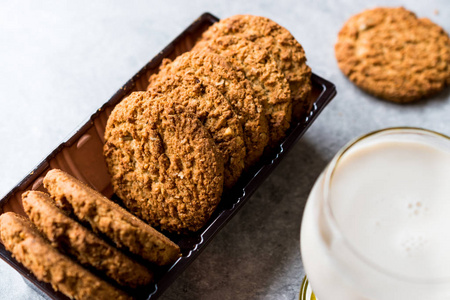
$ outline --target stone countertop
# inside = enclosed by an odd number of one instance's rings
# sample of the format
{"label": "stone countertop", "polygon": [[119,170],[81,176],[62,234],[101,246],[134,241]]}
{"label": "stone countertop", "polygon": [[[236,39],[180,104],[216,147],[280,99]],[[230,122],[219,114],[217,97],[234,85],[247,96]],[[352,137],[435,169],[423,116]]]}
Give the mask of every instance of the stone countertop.
{"label": "stone countertop", "polygon": [[[428,128],[450,135],[450,88],[428,100],[408,105],[400,105],[379,100],[363,92],[347,80],[338,69],[333,48],[339,29],[351,15],[375,6],[404,6],[422,17],[428,17],[450,33],[450,7],[448,0],[370,1],[349,0],[281,1],[94,1],[27,1],[0,1],[0,89],[3,95],[0,99],[0,196],[4,195],[78,126],[82,123],[124,83],[197,17],[207,11],[221,18],[246,13],[269,17],[289,29],[304,47],[313,72],[336,84],[338,94],[292,151],[255,193],[245,206],[214,239],[193,264],[174,283],[160,299],[297,299],[304,272],[299,249],[299,230],[304,206],[309,192],[316,178],[335,153],[351,139],[373,130],[395,126],[412,126]],[[39,295],[26,285],[19,274],[0,260],[0,299],[42,299]]]}

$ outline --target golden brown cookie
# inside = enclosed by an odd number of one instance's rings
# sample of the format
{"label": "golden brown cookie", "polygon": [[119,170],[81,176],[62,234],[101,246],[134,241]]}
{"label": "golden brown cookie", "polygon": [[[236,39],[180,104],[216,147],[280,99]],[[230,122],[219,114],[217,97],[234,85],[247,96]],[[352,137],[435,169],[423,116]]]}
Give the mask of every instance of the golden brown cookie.
{"label": "golden brown cookie", "polygon": [[269,51],[262,48],[257,44],[248,40],[234,36],[220,36],[207,41],[202,41],[196,44],[192,51],[199,49],[204,49],[216,53],[229,59],[237,70],[242,72],[245,76],[253,84],[253,88],[263,100],[264,107],[269,124],[270,145],[277,145],[284,136],[286,131],[290,126],[292,111],[292,103],[289,85],[284,75],[278,68],[276,62]]}
{"label": "golden brown cookie", "polygon": [[219,36],[231,35],[235,35],[246,38],[258,44],[272,53],[277,63],[279,68],[284,74],[290,86],[293,103],[293,118],[299,118],[309,112],[312,107],[312,103],[309,98],[311,90],[311,70],[306,64],[306,57],[303,48],[287,29],[281,26],[275,22],[265,17],[249,15],[237,15],[224,19],[212,25],[208,30],[203,33],[202,40],[209,40]]}
{"label": "golden brown cookie", "polygon": [[215,54],[202,51],[186,52],[179,56],[172,62],[169,59],[164,61],[159,73],[151,76],[149,88],[161,80],[168,74],[176,74],[183,76],[190,74],[217,88],[230,103],[239,117],[244,131],[245,139],[246,152],[245,167],[251,166],[257,162],[262,154],[269,139],[268,132],[268,123],[264,111],[262,100],[258,98],[249,81],[240,73],[235,70],[230,62],[225,58]]}
{"label": "golden brown cookie", "polygon": [[44,178],[44,186],[48,191],[58,206],[64,209],[69,209],[80,221],[88,223],[95,232],[101,233],[107,237],[119,247],[123,248],[152,262],[159,265],[165,265],[173,263],[180,255],[179,247],[162,234],[151,227],[118,205],[80,181],[66,173],[57,169],[53,169],[48,172]]}
{"label": "golden brown cookie", "polygon": [[229,189],[234,185],[243,171],[246,152],[242,127],[238,116],[230,104],[218,90],[213,85],[206,83],[203,79],[190,75],[180,76],[168,74],[164,78],[152,86],[151,90],[155,95],[162,94],[174,101],[174,104],[180,106],[177,110],[184,110],[196,116],[210,133],[214,141],[223,157],[224,163],[224,186]]}
{"label": "golden brown cookie", "polygon": [[382,7],[364,11],[350,18],[344,25],[339,33],[337,42],[335,46],[335,53],[340,68],[345,75],[359,87],[376,96],[388,100],[398,102],[411,102],[436,93],[443,89],[446,85],[450,85],[450,40],[448,35],[443,29],[426,18],[417,18],[415,14],[403,8],[386,8]]}
{"label": "golden brown cookie", "polygon": [[78,299],[132,299],[123,292],[115,288],[93,274],[54,248],[40,235],[38,231],[28,219],[11,212],[7,212],[0,216],[0,230],[2,242],[7,250],[11,252],[13,257],[22,264],[35,275],[37,279],[51,284],[56,291],[59,291],[71,298]]}
{"label": "golden brown cookie", "polygon": [[111,176],[113,188],[128,209],[151,224],[171,232],[197,231],[205,224],[220,201],[223,185],[223,161],[222,156],[209,133],[197,117],[184,111],[168,97],[161,95],[156,97],[144,92],[135,92],[120,102],[113,110],[108,120],[105,132],[104,154]]}
{"label": "golden brown cookie", "polygon": [[22,195],[22,201],[25,211],[30,219],[39,230],[50,242],[52,246],[75,257],[81,264],[90,266],[103,272],[109,277],[124,286],[136,287],[148,284],[152,281],[153,276],[148,269],[133,261],[124,254],[108,244],[100,238],[71,218],[58,208],[48,194],[36,191],[28,191]]}

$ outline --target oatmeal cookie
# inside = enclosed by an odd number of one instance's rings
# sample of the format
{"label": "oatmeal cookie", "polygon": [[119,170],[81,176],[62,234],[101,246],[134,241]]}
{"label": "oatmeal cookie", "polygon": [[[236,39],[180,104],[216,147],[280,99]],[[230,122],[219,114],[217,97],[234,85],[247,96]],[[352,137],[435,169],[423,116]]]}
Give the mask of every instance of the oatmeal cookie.
{"label": "oatmeal cookie", "polygon": [[174,104],[181,106],[178,110],[184,110],[196,116],[210,133],[214,141],[223,157],[224,163],[224,186],[229,189],[235,184],[242,172],[244,167],[244,161],[246,153],[245,148],[243,131],[238,116],[230,104],[218,90],[212,85],[205,82],[200,78],[188,75],[182,76],[168,74],[152,86],[151,92],[158,96],[158,94],[163,94],[173,100]]}
{"label": "oatmeal cookie", "polygon": [[44,187],[47,189],[57,205],[65,210],[69,210],[82,222],[88,223],[95,232],[100,233],[107,237],[119,247],[124,248],[131,252],[144,258],[158,265],[165,265],[173,263],[180,255],[180,251],[179,247],[162,234],[118,205],[80,181],[66,173],[57,169],[53,169],[48,172],[44,178]]}
{"label": "oatmeal cookie", "polygon": [[270,145],[277,145],[284,136],[286,131],[290,126],[292,110],[292,103],[289,85],[284,75],[278,68],[276,62],[269,51],[262,48],[257,44],[248,40],[234,36],[221,36],[207,41],[203,41],[196,44],[192,51],[196,51],[196,49],[204,49],[216,53],[229,59],[238,71],[242,71],[245,76],[253,85],[254,90],[258,93],[263,101],[264,107],[269,124]]}
{"label": "oatmeal cookie", "polygon": [[104,155],[111,175],[113,188],[128,209],[152,225],[171,232],[197,231],[205,224],[220,201],[223,187],[223,161],[222,156],[209,133],[196,116],[186,112],[169,98],[164,95],[152,96],[151,92],[135,92],[123,100],[115,107],[108,120],[105,133]]}
{"label": "oatmeal cookie", "polygon": [[426,18],[418,18],[414,13],[402,8],[391,8],[381,7],[364,11],[350,18],[340,30],[335,48],[335,53],[339,67],[346,76],[359,87],[378,97],[395,102],[411,102],[434,94],[442,90],[446,85],[450,85],[450,40],[448,35],[443,29]]}
{"label": "oatmeal cookie", "polygon": [[307,66],[305,53],[302,47],[289,31],[275,22],[265,17],[249,15],[237,15],[224,19],[214,24],[206,31],[202,35],[202,40],[208,40],[213,39],[219,36],[234,35],[248,39],[258,44],[263,48],[271,52],[275,59],[279,68],[284,74],[290,86],[293,105],[293,117],[297,119],[305,115],[311,109],[313,104],[309,98],[311,90],[311,69]]}
{"label": "oatmeal cookie", "polygon": [[61,250],[75,257],[81,264],[90,266],[103,272],[108,276],[120,284],[126,286],[135,287],[149,284],[152,280],[153,276],[148,269],[133,261],[124,254],[108,244],[100,238],[61,211],[55,204],[48,194],[36,191],[27,191],[22,196],[22,201],[25,211],[30,219],[39,230],[50,242],[52,246]]}
{"label": "oatmeal cookie", "polygon": [[249,81],[240,73],[235,70],[232,65],[227,59],[216,54],[203,51],[196,51],[194,52],[187,52],[177,57],[173,62],[167,59],[165,59],[159,73],[151,76],[149,81],[150,83],[149,87],[164,79],[167,74],[177,74],[182,77],[188,74],[195,76],[201,79],[205,82],[214,86],[221,92],[230,103],[239,117],[244,131],[246,151],[245,167],[251,166],[257,162],[262,154],[269,140],[268,131],[268,123],[264,111],[262,100],[258,98]]}
{"label": "oatmeal cookie", "polygon": [[106,300],[115,299],[132,299],[123,292],[117,289],[96,276],[54,248],[40,235],[38,231],[28,219],[11,212],[7,212],[0,216],[0,230],[1,238],[6,250],[10,251],[15,259],[22,264],[35,275],[37,279],[51,284],[54,289],[61,292],[70,298],[77,299],[102,299]]}

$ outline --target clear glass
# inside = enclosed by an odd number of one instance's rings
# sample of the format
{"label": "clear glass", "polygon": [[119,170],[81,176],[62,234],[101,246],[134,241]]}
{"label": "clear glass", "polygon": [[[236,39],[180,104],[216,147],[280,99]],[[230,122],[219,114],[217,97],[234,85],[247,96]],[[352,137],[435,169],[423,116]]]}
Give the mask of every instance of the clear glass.
{"label": "clear glass", "polygon": [[[375,145],[381,141],[404,142],[417,142],[445,152],[450,155],[450,138],[435,132],[418,128],[391,128],[370,133],[351,142],[338,152],[330,163],[318,178],[309,196],[302,220],[301,233],[301,247],[302,259],[309,282],[318,300],[381,300],[450,299],[450,267],[443,277],[435,278],[428,278],[419,274],[401,274],[385,264],[367,258],[365,254],[355,248],[350,237],[345,234],[338,225],[330,202],[333,183],[333,176],[340,166],[341,160],[359,146]],[[450,228],[442,228],[442,235],[447,235],[450,239]]]}

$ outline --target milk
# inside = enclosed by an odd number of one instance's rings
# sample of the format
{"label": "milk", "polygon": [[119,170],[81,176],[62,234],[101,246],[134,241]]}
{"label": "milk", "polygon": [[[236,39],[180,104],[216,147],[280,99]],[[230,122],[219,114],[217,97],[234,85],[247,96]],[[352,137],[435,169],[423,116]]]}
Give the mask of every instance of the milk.
{"label": "milk", "polygon": [[373,135],[353,145],[331,164],[317,181],[309,197],[302,222],[301,237],[302,258],[310,284],[319,300],[343,300],[364,299],[377,300],[450,299],[450,140],[431,133],[406,130],[406,134],[397,130]]}

